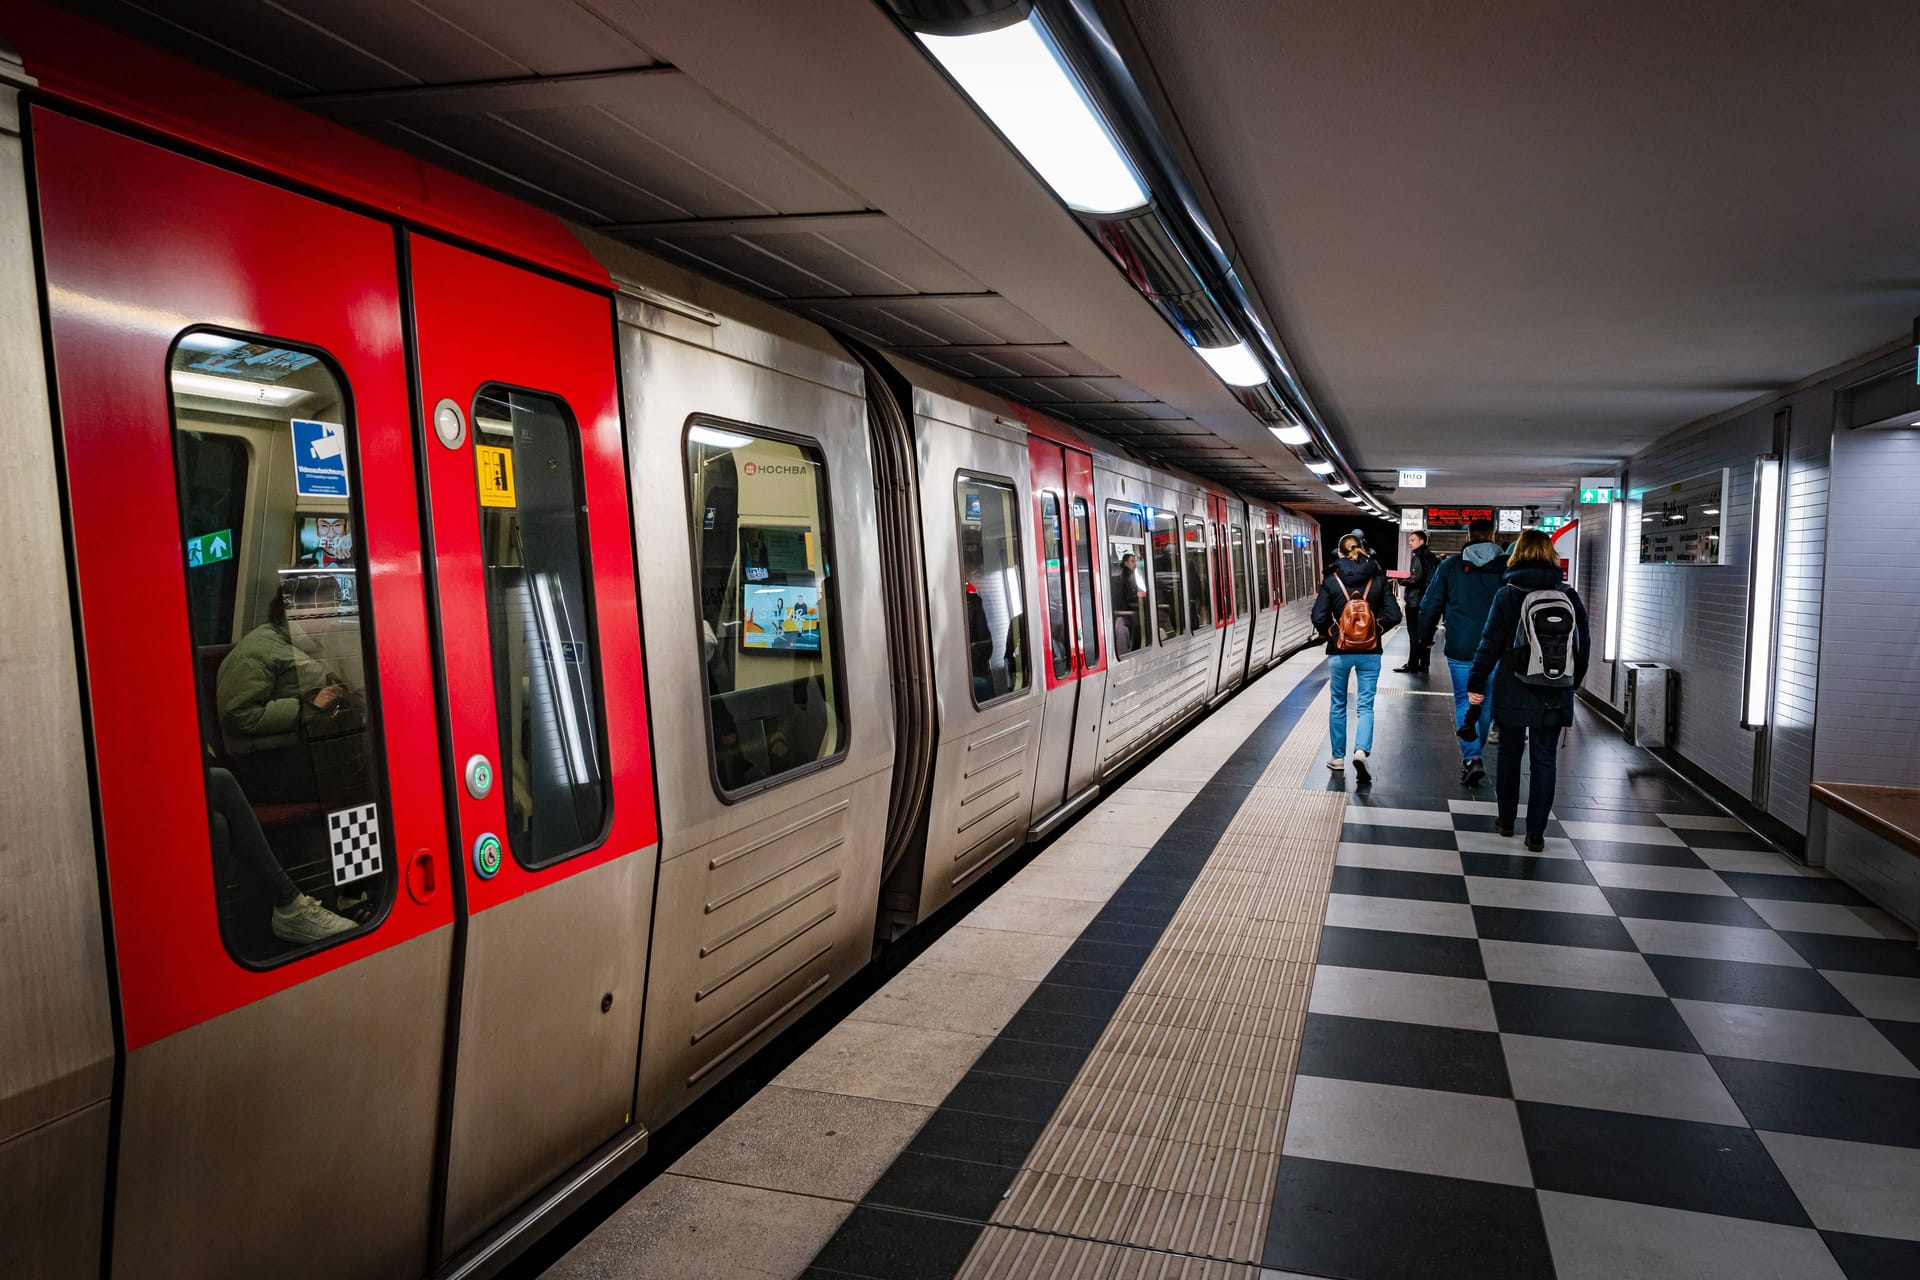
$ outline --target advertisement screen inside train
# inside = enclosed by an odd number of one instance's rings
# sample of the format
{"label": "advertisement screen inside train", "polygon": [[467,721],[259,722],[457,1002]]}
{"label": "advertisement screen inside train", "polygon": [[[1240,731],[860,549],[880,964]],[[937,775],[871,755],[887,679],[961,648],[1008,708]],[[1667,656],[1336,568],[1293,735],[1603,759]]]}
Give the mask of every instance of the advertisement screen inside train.
{"label": "advertisement screen inside train", "polygon": [[740,644],[744,650],[820,650],[821,600],[809,530],[744,525],[740,530],[742,575]]}

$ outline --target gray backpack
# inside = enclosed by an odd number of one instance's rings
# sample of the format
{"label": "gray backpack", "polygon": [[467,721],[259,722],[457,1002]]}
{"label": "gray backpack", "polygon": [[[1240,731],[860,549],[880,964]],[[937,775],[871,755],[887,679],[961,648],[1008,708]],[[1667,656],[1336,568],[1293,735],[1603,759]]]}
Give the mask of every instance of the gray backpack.
{"label": "gray backpack", "polygon": [[1517,680],[1534,687],[1564,689],[1573,687],[1576,617],[1571,599],[1564,590],[1548,588],[1531,591],[1523,598],[1513,644],[1506,657],[1506,664]]}

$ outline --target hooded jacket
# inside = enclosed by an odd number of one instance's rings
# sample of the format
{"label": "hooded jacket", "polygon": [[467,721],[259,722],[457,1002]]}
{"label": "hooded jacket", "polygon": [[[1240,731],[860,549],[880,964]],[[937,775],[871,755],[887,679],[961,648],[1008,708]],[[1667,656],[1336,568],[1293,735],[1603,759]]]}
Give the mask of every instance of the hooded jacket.
{"label": "hooded jacket", "polygon": [[[1382,651],[1380,640],[1394,626],[1402,622],[1403,616],[1384,570],[1371,558],[1358,561],[1343,557],[1334,563],[1333,571],[1323,580],[1312,610],[1312,621],[1316,634],[1326,638],[1326,652],[1331,655],[1377,654]],[[1358,596],[1363,589],[1376,621],[1376,643],[1368,650],[1350,650],[1338,648],[1329,634],[1336,626],[1349,594]]]}
{"label": "hooded jacket", "polygon": [[[1492,718],[1495,723],[1534,726],[1570,725],[1573,721],[1575,691],[1584,680],[1590,659],[1590,633],[1584,604],[1572,586],[1564,582],[1557,567],[1530,564],[1507,572],[1489,611],[1468,681],[1468,692],[1485,692],[1492,677]],[[1573,687],[1553,690],[1523,683],[1513,673],[1513,664],[1503,661],[1516,640],[1521,605],[1529,592],[1556,587],[1569,597],[1575,616]]]}
{"label": "hooded jacket", "polygon": [[1444,615],[1446,630],[1444,653],[1448,659],[1464,662],[1474,659],[1495,593],[1499,590],[1508,563],[1497,542],[1470,543],[1460,555],[1445,560],[1421,596],[1420,613],[1422,632],[1430,638]]}

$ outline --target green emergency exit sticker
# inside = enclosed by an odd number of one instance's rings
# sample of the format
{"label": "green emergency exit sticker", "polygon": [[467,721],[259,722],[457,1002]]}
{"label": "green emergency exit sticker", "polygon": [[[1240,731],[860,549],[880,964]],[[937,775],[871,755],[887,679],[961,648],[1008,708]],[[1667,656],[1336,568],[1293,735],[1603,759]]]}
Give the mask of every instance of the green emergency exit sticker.
{"label": "green emergency exit sticker", "polygon": [[1600,487],[1590,487],[1580,489],[1579,502],[1584,505],[1591,504],[1608,504],[1615,500],[1615,492],[1614,488]]}
{"label": "green emergency exit sticker", "polygon": [[230,560],[233,554],[232,539],[230,528],[187,539],[185,544],[187,563],[190,568]]}

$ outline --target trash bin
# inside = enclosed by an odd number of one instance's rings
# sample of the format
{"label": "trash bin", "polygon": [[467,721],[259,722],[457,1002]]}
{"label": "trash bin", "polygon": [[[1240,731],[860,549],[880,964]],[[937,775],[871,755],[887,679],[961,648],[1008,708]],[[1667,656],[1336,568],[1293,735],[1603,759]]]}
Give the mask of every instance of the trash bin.
{"label": "trash bin", "polygon": [[1626,676],[1625,737],[1634,746],[1663,748],[1670,745],[1674,726],[1674,702],[1678,674],[1664,663],[1631,661],[1624,664]]}

